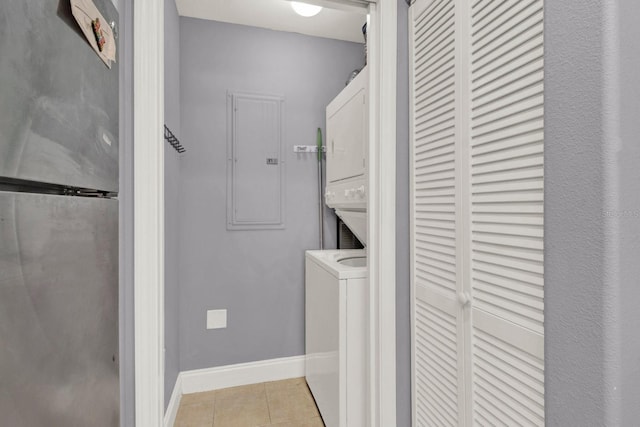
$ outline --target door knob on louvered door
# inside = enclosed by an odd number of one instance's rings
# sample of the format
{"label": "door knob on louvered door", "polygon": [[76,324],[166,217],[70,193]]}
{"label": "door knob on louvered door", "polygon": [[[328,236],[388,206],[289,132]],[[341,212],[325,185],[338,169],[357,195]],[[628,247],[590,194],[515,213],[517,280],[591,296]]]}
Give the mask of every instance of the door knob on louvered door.
{"label": "door knob on louvered door", "polygon": [[458,300],[461,306],[466,306],[471,302],[471,298],[469,294],[470,293],[462,292],[457,292]]}

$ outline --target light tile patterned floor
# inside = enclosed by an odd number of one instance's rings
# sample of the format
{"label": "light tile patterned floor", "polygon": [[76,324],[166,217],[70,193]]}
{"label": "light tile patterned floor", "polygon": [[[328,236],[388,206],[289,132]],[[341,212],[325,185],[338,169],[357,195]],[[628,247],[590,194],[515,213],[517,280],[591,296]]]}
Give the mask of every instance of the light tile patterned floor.
{"label": "light tile patterned floor", "polygon": [[288,380],[255,384],[218,390],[209,392],[189,394],[183,395],[174,427],[325,427],[304,378],[297,378]]}

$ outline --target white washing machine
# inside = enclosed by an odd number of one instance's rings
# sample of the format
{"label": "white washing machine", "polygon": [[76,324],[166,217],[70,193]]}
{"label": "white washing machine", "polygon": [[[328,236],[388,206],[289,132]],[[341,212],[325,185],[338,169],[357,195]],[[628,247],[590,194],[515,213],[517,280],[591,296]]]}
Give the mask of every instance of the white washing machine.
{"label": "white washing machine", "polygon": [[305,298],[306,314],[306,379],[318,406],[326,427],[364,427],[366,412],[366,328],[367,274],[365,250],[323,250],[325,251],[306,251],[306,294]]}

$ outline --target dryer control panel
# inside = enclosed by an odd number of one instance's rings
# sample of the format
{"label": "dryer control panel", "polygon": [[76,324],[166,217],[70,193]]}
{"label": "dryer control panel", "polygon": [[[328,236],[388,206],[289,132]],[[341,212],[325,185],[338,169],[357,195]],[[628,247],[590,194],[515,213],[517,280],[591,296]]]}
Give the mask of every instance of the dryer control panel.
{"label": "dryer control panel", "polygon": [[367,186],[364,178],[345,181],[340,183],[327,185],[324,196],[326,205],[335,209],[352,209],[365,210],[367,202]]}

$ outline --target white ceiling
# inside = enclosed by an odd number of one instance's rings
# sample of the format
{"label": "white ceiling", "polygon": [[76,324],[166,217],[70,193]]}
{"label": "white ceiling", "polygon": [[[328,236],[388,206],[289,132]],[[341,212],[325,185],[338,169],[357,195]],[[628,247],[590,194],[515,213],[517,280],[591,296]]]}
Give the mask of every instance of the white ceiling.
{"label": "white ceiling", "polygon": [[366,15],[356,12],[325,8],[316,16],[307,18],[297,15],[286,0],[176,0],[178,11],[181,16],[192,17],[277,30],[348,41],[363,43],[364,41],[361,29],[366,19]]}

